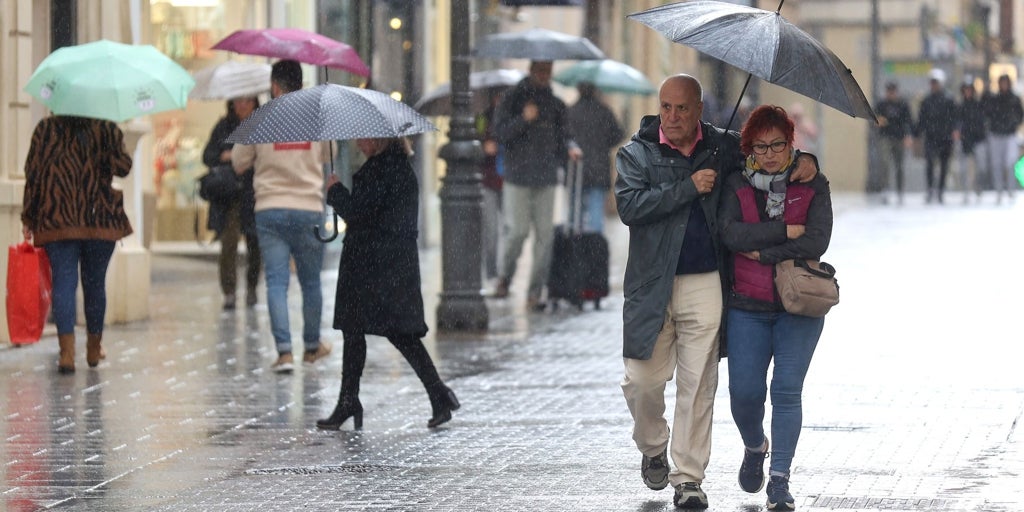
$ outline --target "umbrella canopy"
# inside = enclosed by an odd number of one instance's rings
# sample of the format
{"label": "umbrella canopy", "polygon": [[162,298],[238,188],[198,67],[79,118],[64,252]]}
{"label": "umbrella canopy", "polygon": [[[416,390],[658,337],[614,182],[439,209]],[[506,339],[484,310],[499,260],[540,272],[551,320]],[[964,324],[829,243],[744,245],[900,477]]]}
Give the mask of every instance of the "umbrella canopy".
{"label": "umbrella canopy", "polygon": [[119,122],[136,117],[185,107],[189,92],[196,83],[185,69],[150,45],[131,45],[105,40],[60,48],[52,53],[43,60],[30,78],[23,90],[39,100],[55,114],[88,117]]}
{"label": "umbrella canopy", "polygon": [[249,116],[225,141],[232,143],[248,144],[326,140],[341,140],[365,138],[393,138],[437,130],[432,123],[409,106],[377,91],[334,84],[325,84],[285,94],[266,103]]}
{"label": "umbrella canopy", "polygon": [[723,61],[766,81],[798,93],[850,115],[874,121],[875,115],[850,70],[836,55],[818,41],[786,20],[777,12],[717,1],[692,1],[661,6],[627,16],[648,26],[674,41],[691,47],[705,54]]}
{"label": "umbrella canopy", "polygon": [[212,47],[213,49],[233,51],[242,54],[263,56],[281,59],[288,59],[309,64],[344,70],[365,77],[369,76],[370,70],[351,46],[319,34],[296,28],[273,28],[271,29],[248,29],[235,31]]}
{"label": "umbrella canopy", "polygon": [[271,66],[264,63],[256,63],[228,61],[196,71],[194,75],[196,85],[189,94],[189,99],[204,100],[225,100],[234,98],[255,96],[270,90],[270,84]]}
{"label": "umbrella canopy", "polygon": [[567,86],[574,86],[581,82],[591,82],[599,89],[605,92],[609,92],[642,95],[649,95],[655,93],[657,89],[642,72],[624,63],[609,59],[578,62],[554,75],[552,79],[557,82]]}
{"label": "umbrella canopy", "polygon": [[519,58],[543,61],[564,60],[590,60],[602,59],[606,56],[589,39],[549,30],[537,28],[519,32],[494,34],[485,37],[474,49],[473,56],[479,58]]}
{"label": "umbrella canopy", "polygon": [[[470,90],[474,92],[471,108],[473,112],[483,112],[488,108],[491,95],[499,93],[521,81],[526,75],[521,71],[513,69],[495,69],[470,73]],[[446,116],[451,115],[451,88],[450,83],[443,83],[427,93],[413,107],[422,114],[430,116]]]}

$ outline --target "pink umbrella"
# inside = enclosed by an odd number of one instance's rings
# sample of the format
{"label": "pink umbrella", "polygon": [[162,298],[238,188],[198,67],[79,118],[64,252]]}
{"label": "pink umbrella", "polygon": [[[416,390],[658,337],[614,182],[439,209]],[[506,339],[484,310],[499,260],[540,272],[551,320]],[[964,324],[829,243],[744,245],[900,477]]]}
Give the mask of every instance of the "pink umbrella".
{"label": "pink umbrella", "polygon": [[263,56],[281,59],[290,59],[309,64],[344,70],[367,78],[371,72],[351,46],[319,34],[296,28],[268,28],[237,30],[213,46],[213,49],[233,51],[242,54]]}

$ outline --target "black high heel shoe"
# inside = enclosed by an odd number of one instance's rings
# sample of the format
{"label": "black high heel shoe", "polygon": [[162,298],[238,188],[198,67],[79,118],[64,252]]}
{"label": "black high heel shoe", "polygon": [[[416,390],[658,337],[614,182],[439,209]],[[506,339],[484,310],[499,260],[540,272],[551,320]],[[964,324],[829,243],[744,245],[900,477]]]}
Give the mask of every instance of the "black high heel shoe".
{"label": "black high heel shoe", "polygon": [[429,395],[431,403],[433,417],[428,421],[427,428],[434,428],[452,419],[452,411],[460,409],[461,405],[453,391],[442,384]]}
{"label": "black high heel shoe", "polygon": [[336,407],[330,416],[325,419],[321,419],[316,422],[316,427],[320,429],[329,430],[339,430],[342,425],[349,417],[353,418],[354,429],[358,430],[362,428],[363,418],[363,409],[358,399],[352,399],[346,398],[339,401]]}

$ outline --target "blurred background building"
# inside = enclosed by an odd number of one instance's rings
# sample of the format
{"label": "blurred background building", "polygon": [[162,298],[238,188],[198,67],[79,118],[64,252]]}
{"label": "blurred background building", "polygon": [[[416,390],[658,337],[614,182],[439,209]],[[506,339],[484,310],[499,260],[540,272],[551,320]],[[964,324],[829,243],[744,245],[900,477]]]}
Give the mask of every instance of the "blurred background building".
{"label": "blurred background building", "polygon": [[[468,19],[451,13],[451,0],[4,0],[0,5],[0,203],[0,238],[13,245],[20,237],[20,214],[23,184],[22,168],[33,126],[48,113],[21,90],[38,63],[55,48],[104,38],[129,43],[152,44],[192,72],[226,60],[265,60],[209,49],[212,45],[238,28],[295,27],[315,31],[352,45],[373,70],[368,85],[413,105],[425,91],[450,80],[450,34],[453,23],[469,32],[471,42],[487,34],[541,27],[589,37],[607,56],[641,69],[655,85],[668,75],[683,72],[697,75],[705,86],[706,103],[719,105],[708,117],[724,125],[747,75],[666,39],[624,16],[669,2],[649,0],[470,0]],[[788,0],[781,14],[831,48],[850,68],[873,104],[887,81],[896,81],[915,107],[926,90],[928,70],[936,66],[946,71],[950,93],[966,79],[980,88],[994,87],[996,76],[1008,73],[1019,93],[1021,57],[1015,36],[1023,31],[1024,0]],[[120,182],[136,234],[120,243],[110,270],[108,320],[115,322],[145,318],[149,313],[145,300],[132,300],[149,294],[149,254],[155,244],[195,242],[195,218],[205,213],[193,194],[195,178],[203,172],[200,154],[213,125],[225,111],[224,103],[191,101],[186,109],[138,119],[123,125],[136,152],[132,176]],[[755,79],[746,95],[751,103],[798,104],[820,129],[815,149],[835,191],[864,191],[871,159],[871,128],[865,120],[851,118],[811,100]],[[417,167],[422,179],[422,244],[436,247],[440,238],[439,188],[446,169],[436,150],[448,140],[446,118],[437,118],[442,131],[417,138]],[[608,94],[606,99],[631,133],[642,115],[657,112],[657,97]],[[474,60],[473,71],[501,67],[526,70],[528,61]],[[332,82],[355,86],[365,79],[336,70],[329,75]],[[336,162],[342,176],[352,168],[352,152],[345,144]],[[751,0],[731,2],[775,11],[779,1]],[[555,84],[555,92],[568,104],[575,102],[576,90]],[[908,187],[920,189],[923,179],[913,166],[908,171]],[[322,82],[319,70],[306,66],[306,86]],[[556,73],[572,62],[555,62]],[[6,325],[0,325],[0,338],[7,338]]]}

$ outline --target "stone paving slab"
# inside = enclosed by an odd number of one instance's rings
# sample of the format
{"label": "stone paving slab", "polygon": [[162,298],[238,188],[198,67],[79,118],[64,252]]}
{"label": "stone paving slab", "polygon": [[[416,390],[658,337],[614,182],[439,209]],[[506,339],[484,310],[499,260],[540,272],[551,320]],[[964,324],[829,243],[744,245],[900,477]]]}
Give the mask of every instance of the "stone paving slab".
{"label": "stone paving slab", "polygon": [[[363,431],[318,432],[312,422],[330,412],[339,387],[340,349],[321,366],[300,368],[291,376],[277,376],[266,369],[274,357],[265,309],[220,313],[215,264],[207,259],[155,256],[151,321],[107,328],[108,362],[63,378],[53,371],[56,340],[0,351],[0,482],[1,510],[434,510],[671,511],[671,490],[649,491],[638,478],[639,455],[630,441],[631,422],[620,392],[621,292],[614,292],[601,310],[524,315],[519,298],[489,302],[493,327],[487,335],[430,335],[426,343],[464,406],[443,429],[424,428],[430,412],[424,391],[396,351],[383,340],[371,340],[361,394],[366,412]],[[794,468],[793,485],[799,510],[917,511],[922,510],[1007,512],[1024,510],[1020,481],[1024,460],[1018,429],[1024,398],[1014,340],[1019,338],[1017,291],[1024,277],[983,264],[970,272],[950,272],[951,261],[978,261],[978,253],[1021,254],[1024,237],[1008,237],[1024,214],[1023,208],[880,208],[849,201],[837,205],[836,231],[827,259],[839,268],[844,300],[830,315],[806,385],[804,426]],[[728,409],[728,379],[723,365],[715,413],[712,459],[705,485],[715,511],[763,511],[764,496],[742,493],[734,482],[742,449]],[[623,233],[613,227],[613,276],[621,276]],[[425,299],[436,302],[436,275],[425,272]],[[424,252],[423,269],[438,268],[437,251]],[[912,271],[886,264],[896,259],[913,262]],[[332,273],[327,272],[324,290],[333,290]],[[327,292],[324,311],[330,311],[333,293]],[[336,340],[338,335],[325,327],[323,336]]]}

